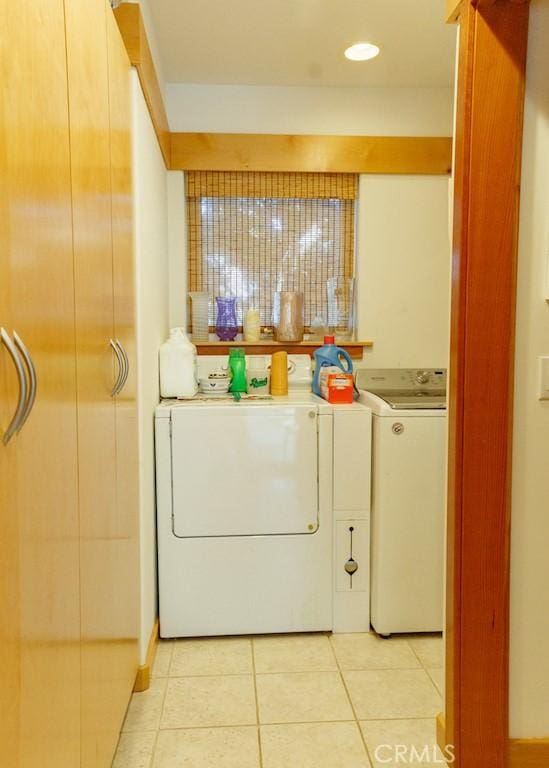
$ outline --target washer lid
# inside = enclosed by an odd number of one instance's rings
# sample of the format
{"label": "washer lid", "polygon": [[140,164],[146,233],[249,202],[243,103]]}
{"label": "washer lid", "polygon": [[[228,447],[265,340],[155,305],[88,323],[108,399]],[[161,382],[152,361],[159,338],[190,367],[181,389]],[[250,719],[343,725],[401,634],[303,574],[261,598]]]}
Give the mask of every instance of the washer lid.
{"label": "washer lid", "polygon": [[372,392],[384,400],[391,408],[403,410],[410,409],[446,409],[446,393],[443,391],[432,391],[420,390],[399,392],[378,390],[380,391]]}

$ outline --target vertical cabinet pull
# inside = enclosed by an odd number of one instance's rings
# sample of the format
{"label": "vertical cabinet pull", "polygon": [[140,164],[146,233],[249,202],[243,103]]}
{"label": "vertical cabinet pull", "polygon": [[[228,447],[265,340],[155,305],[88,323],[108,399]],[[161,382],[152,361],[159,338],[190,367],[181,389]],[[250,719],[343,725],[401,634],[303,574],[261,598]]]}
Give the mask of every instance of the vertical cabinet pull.
{"label": "vertical cabinet pull", "polygon": [[117,343],[120,350],[124,360],[124,373],[121,385],[120,386],[120,392],[124,387],[128,378],[130,366],[129,363],[129,359],[125,350],[122,344],[118,340]]}
{"label": "vertical cabinet pull", "polygon": [[112,391],[111,396],[113,397],[119,394],[125,385],[129,374],[129,359],[122,344],[117,340],[110,339],[110,345],[116,354],[118,363],[118,375]]}
{"label": "vertical cabinet pull", "polygon": [[26,366],[28,371],[29,384],[24,413],[16,429],[17,434],[21,430],[29,417],[35,402],[37,390],[37,379],[35,367],[31,356],[26,346],[18,334],[14,330],[13,335],[15,344],[23,357]]}
{"label": "vertical cabinet pull", "polygon": [[18,403],[11,421],[2,439],[4,445],[7,445],[22,423],[27,407],[27,382],[24,367],[16,347],[14,343],[4,328],[0,328],[0,337],[2,342],[5,346],[14,364],[17,374],[19,385]]}
{"label": "vertical cabinet pull", "polygon": [[119,393],[123,376],[125,369],[125,367],[121,353],[117,342],[110,338],[110,346],[114,351],[116,355],[118,364],[118,373],[116,381],[111,392],[111,397],[115,397]]}

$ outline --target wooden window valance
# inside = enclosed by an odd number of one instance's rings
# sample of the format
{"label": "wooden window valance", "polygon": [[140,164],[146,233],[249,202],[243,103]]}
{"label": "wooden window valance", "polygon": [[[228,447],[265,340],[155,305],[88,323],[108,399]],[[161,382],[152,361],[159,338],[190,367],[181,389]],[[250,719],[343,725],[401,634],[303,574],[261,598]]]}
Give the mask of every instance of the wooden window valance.
{"label": "wooden window valance", "polygon": [[231,172],[203,171],[191,171],[186,173],[186,194],[188,198],[209,197],[233,197],[315,199],[328,199],[355,200],[358,192],[358,175],[349,173]]}

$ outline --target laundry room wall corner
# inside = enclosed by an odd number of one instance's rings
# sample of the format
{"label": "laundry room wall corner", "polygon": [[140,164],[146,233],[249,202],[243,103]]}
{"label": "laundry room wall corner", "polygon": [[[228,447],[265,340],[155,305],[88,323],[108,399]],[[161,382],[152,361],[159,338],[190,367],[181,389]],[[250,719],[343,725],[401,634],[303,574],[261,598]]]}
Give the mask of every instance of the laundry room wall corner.
{"label": "laundry room wall corner", "polygon": [[132,73],[135,250],[137,283],[137,327],[139,366],[138,377],[140,490],[140,665],[146,664],[149,643],[158,612],[157,601],[155,487],[153,421],[155,408],[159,400],[158,348],[167,336],[169,315],[168,288],[168,271],[167,172],[135,69]]}
{"label": "laundry room wall corner", "polygon": [[168,240],[169,262],[169,306],[170,326],[186,328],[187,318],[187,219],[184,172],[178,171],[168,171],[167,176],[168,202]]}

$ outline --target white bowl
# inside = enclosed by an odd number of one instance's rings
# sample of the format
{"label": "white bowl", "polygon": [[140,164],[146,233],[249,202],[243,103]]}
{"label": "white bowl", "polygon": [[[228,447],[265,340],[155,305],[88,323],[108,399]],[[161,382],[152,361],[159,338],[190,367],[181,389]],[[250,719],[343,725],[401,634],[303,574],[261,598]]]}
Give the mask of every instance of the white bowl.
{"label": "white bowl", "polygon": [[229,389],[230,383],[229,377],[216,377],[214,378],[201,378],[199,383],[201,392],[206,393],[210,392],[217,393],[227,393]]}

